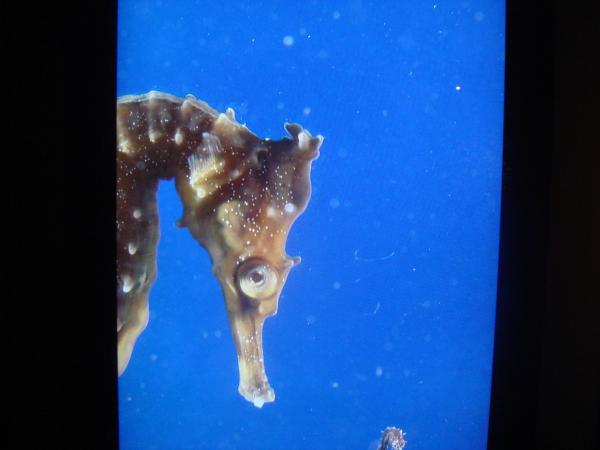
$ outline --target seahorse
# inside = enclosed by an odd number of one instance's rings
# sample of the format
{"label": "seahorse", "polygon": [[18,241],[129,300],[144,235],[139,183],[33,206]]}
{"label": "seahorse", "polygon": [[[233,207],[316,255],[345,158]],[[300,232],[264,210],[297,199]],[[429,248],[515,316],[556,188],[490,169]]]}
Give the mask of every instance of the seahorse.
{"label": "seahorse", "polygon": [[147,325],[149,318],[148,298],[157,273],[156,250],[160,234],[156,193],[159,181],[174,179],[177,191],[183,205],[183,214],[177,225],[187,228],[193,237],[210,255],[213,273],[222,289],[237,354],[239,373],[239,394],[259,408],[276,398],[264,368],[262,333],[264,320],[276,313],[281,292],[291,268],[300,263],[300,258],[286,255],[285,244],[292,224],[305,209],[311,194],[311,163],[318,157],[323,138],[320,134],[314,137],[298,124],[285,123],[289,136],[280,140],[260,139],[245,126],[237,122],[231,107],[222,114],[191,95],[181,98],[152,90],[148,94],[124,96],[117,99],[117,303],[118,363],[119,376],[126,370],[137,339]]}

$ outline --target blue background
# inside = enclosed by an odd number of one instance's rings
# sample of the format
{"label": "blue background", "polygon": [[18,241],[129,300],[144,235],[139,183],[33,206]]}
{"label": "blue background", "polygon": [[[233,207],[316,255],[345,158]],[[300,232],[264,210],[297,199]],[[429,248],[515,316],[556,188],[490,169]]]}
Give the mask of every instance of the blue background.
{"label": "blue background", "polygon": [[158,250],[159,275],[150,297],[150,324],[139,340],[129,367],[119,382],[121,449],[373,449],[383,427],[395,425],[407,432],[407,449],[484,449],[486,442],[492,359],[500,200],[504,49],[504,3],[495,1],[416,2],[412,1],[275,2],[142,1],[122,0],[119,5],[118,95],[139,94],[155,89],[182,96],[190,92],[219,110],[234,107],[238,119],[261,137],[282,138],[284,121],[299,122],[313,133],[326,136],[320,158],[312,164],[313,196],[306,211],[293,226],[287,246],[288,255],[301,255],[303,263],[292,271],[281,298],[278,315],[265,322],[264,339],[266,369],[277,399],[259,410],[237,393],[238,368],[220,289],[211,272],[207,253],[174,224],[182,210],[172,183],[163,181],[158,192],[162,235]]}

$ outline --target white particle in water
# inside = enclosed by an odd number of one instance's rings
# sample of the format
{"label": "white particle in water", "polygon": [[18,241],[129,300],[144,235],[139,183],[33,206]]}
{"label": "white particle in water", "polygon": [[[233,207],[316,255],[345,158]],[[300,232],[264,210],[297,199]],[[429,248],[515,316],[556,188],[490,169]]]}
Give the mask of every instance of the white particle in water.
{"label": "white particle in water", "polygon": [[377,377],[381,377],[383,373],[383,368],[381,366],[377,366],[375,369],[375,374]]}
{"label": "white particle in water", "polygon": [[292,46],[294,43],[294,37],[290,35],[286,35],[283,39],[283,44],[288,47]]}
{"label": "white particle in water", "polygon": [[338,281],[337,281],[333,283],[333,288],[337,290],[341,288],[341,283]]}
{"label": "white particle in water", "polygon": [[329,202],[329,206],[334,209],[339,207],[340,205],[340,201],[336,198],[331,198]]}

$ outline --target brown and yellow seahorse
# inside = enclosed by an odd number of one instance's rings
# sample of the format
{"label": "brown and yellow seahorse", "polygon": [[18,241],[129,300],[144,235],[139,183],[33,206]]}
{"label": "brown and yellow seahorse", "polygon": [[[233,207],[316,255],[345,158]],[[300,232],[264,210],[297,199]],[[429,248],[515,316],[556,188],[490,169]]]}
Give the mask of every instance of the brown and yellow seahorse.
{"label": "brown and yellow seahorse", "polygon": [[184,212],[179,224],[189,229],[192,235],[210,254],[214,273],[222,288],[238,358],[240,394],[257,407],[274,400],[274,392],[268,382],[264,367],[262,344],[263,320],[277,312],[279,296],[291,268],[300,262],[300,257],[289,257],[285,251],[285,243],[292,224],[305,209],[310,197],[311,187],[310,178],[311,162],[318,156],[323,136],[313,136],[297,124],[284,124],[291,137],[275,141],[259,138],[236,121],[233,109],[220,113],[190,95],[184,99],[154,91],[146,94],[120,97],[117,101],[117,183],[118,367],[120,376],[128,365],[136,340],[148,323],[148,296],[156,275],[156,252],[159,230],[156,194],[159,180],[175,179],[176,187],[184,207]]}

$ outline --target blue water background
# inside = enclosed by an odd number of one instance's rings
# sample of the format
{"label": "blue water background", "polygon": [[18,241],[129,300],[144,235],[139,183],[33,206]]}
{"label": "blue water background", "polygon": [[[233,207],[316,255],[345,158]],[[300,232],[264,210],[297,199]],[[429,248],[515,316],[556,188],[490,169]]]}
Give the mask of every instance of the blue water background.
{"label": "blue water background", "polygon": [[325,138],[320,157],[312,166],[313,195],[308,208],[292,228],[286,252],[302,256],[303,263],[291,272],[280,301],[278,314],[265,322],[264,343],[266,370],[277,399],[259,410],[237,393],[238,368],[220,288],[211,273],[209,257],[185,231],[174,226],[182,210],[172,183],[162,182],[159,191],[161,235],[158,251],[158,279],[150,294],[150,324],[137,343],[130,365],[119,381],[120,435],[121,449],[372,449],[384,426],[399,426],[407,433],[407,450],[485,449],[490,391],[497,267],[501,170],[504,46],[504,4],[497,1],[368,1],[236,2],[123,0],[119,2],[118,95],[139,94],[155,89],[181,96],[191,93],[222,111],[231,105],[239,120],[261,137],[282,138],[284,121],[297,122]]}

